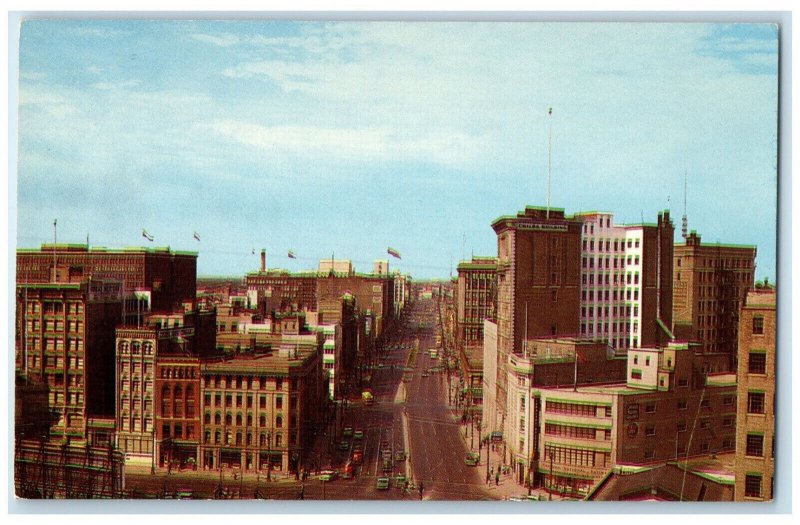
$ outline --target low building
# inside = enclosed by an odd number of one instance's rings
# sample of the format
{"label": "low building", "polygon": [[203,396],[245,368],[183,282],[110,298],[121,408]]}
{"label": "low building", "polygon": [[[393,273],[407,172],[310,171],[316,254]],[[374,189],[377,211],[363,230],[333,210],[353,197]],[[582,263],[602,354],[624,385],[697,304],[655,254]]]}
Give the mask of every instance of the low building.
{"label": "low building", "polygon": [[200,464],[203,469],[233,468],[249,471],[296,471],[304,465],[311,442],[312,432],[322,421],[327,405],[325,401],[325,381],[321,360],[322,334],[307,334],[283,334],[271,340],[269,347],[261,347],[254,351],[215,360],[205,360],[200,366],[202,385],[202,441],[200,445]]}
{"label": "low building", "polygon": [[[595,385],[586,382],[596,372],[601,355],[582,357],[581,352],[568,357],[572,367],[577,367],[578,380],[571,385],[539,386],[516,392],[513,406],[509,403],[509,413],[515,413],[513,425],[525,430],[525,441],[518,438],[520,445],[528,445],[533,484],[573,497],[583,497],[613,467],[631,467],[650,466],[733,451],[735,435],[735,376],[723,370],[728,357],[723,354],[704,354],[697,351],[699,347],[685,343],[671,343],[664,347],[631,349],[625,358],[625,382],[606,382],[595,376]],[[521,357],[513,356],[508,369],[527,373],[531,365],[520,362]],[[534,379],[537,359],[542,358],[541,347],[534,357]],[[614,358],[605,368],[613,370]],[[517,407],[524,407],[525,411],[511,412]],[[517,462],[523,464],[524,458],[517,456]],[[580,376],[582,364],[586,375]],[[553,359],[565,359],[554,354]],[[517,386],[524,377],[517,378]]]}

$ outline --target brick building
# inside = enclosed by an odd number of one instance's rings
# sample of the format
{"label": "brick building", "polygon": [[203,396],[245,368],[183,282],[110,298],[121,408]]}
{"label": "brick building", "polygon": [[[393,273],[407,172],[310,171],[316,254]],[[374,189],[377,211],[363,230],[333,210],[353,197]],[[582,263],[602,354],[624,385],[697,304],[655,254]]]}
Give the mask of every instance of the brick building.
{"label": "brick building", "polygon": [[233,468],[254,471],[294,471],[306,464],[312,431],[322,420],[326,406],[321,357],[322,334],[286,335],[279,338],[273,346],[230,358],[203,361],[200,368],[202,385],[202,441],[200,445],[200,466],[205,469]]}
{"label": "brick building", "polygon": [[84,444],[88,437],[87,423],[90,416],[114,416],[114,328],[122,317],[122,284],[118,281],[96,278],[80,279],[74,275],[72,281],[42,282],[26,282],[17,285],[15,359],[16,373],[31,381],[39,381],[47,390],[48,401],[49,437]]}
{"label": "brick building", "polygon": [[714,371],[726,368],[727,355],[702,354],[696,346],[683,343],[671,343],[665,347],[630,349],[627,356],[625,383],[589,384],[579,382],[577,386],[533,389],[525,402],[538,407],[538,427],[538,447],[532,463],[534,483],[554,491],[582,497],[614,466],[638,467],[655,465],[733,451],[736,432],[736,387],[734,374]]}
{"label": "brick building", "polygon": [[732,370],[735,369],[735,362],[739,313],[744,303],[747,291],[754,283],[756,247],[752,246],[721,244],[701,244],[701,238],[693,230],[688,236],[684,244],[676,244],[674,248],[673,331],[678,338],[695,340],[701,342],[703,350],[709,352],[722,352],[730,355]]}
{"label": "brick building", "polygon": [[455,341],[459,348],[470,345],[482,345],[483,337],[483,319],[495,320],[495,313],[497,297],[497,257],[472,257],[471,261],[461,261],[457,268],[458,273],[456,297],[456,326]]}
{"label": "brick building", "polygon": [[563,209],[534,207],[529,206],[515,216],[501,216],[492,223],[498,242],[497,285],[497,319],[496,392],[484,398],[494,400],[494,407],[485,405],[485,410],[497,412],[490,419],[493,431],[503,431],[507,398],[507,366],[509,355],[521,352],[522,338],[555,335],[577,336],[580,327],[581,285],[581,270],[580,265],[582,222],[565,217]]}
{"label": "brick building", "polygon": [[[149,315],[143,327],[119,326],[116,331],[116,418],[117,446],[125,452],[130,460],[151,463],[157,459],[160,465],[168,466],[168,455],[159,454],[166,439],[179,462],[182,456],[185,462],[189,456],[173,445],[190,438],[198,441],[199,430],[198,407],[199,387],[195,383],[190,390],[187,383],[200,381],[196,368],[200,358],[215,355],[215,315],[211,312],[191,311]],[[166,407],[162,402],[165,398],[177,404]],[[176,394],[176,386],[180,386],[180,396]],[[178,401],[179,397],[184,400],[182,406]],[[190,407],[194,415],[188,417]],[[195,443],[194,461],[197,459]],[[193,376],[187,375],[191,369]],[[189,407],[189,399],[194,400]]]}
{"label": "brick building", "polygon": [[776,295],[774,289],[763,288],[749,290],[739,321],[738,341],[736,461],[735,466],[736,480],[735,501],[768,501],[774,498],[773,486],[775,455],[775,386],[776,364]]}
{"label": "brick building", "polygon": [[40,249],[17,249],[16,274],[18,283],[47,283],[53,281],[54,263],[60,274],[75,278],[114,279],[122,281],[125,296],[135,293],[146,302],[145,308],[153,312],[171,311],[182,306],[185,301],[194,302],[196,294],[196,252],[174,251],[167,248],[150,248],[136,247],[120,249],[110,249],[79,244],[42,244]]}

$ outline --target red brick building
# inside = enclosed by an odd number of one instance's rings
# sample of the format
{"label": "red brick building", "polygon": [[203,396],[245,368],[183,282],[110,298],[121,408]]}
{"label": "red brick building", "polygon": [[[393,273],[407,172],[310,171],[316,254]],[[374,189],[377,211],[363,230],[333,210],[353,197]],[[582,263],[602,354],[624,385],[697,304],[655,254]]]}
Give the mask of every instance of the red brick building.
{"label": "red brick building", "polygon": [[194,302],[196,293],[196,252],[173,251],[168,248],[139,248],[109,249],[79,244],[42,244],[40,249],[17,249],[16,271],[18,283],[46,283],[52,281],[54,263],[60,272],[65,272],[72,278],[90,278],[116,279],[122,281],[125,296],[137,291],[142,296],[150,296],[149,303],[151,312],[171,311],[186,301]]}
{"label": "red brick building", "polygon": [[156,455],[159,465],[174,468],[196,468],[199,455],[199,447],[201,432],[201,387],[200,358],[182,351],[180,341],[173,341],[170,345],[170,351],[159,352],[156,358],[155,407]]}
{"label": "red brick building", "polygon": [[582,221],[565,217],[563,208],[528,207],[514,216],[502,216],[491,223],[498,240],[497,287],[497,333],[496,392],[484,392],[485,410],[495,410],[495,414],[488,418],[493,431],[502,431],[505,419],[507,391],[507,366],[509,354],[522,352],[522,342],[525,337],[550,336],[578,336],[580,324],[581,288],[581,245]]}
{"label": "red brick building", "polygon": [[720,244],[701,244],[701,237],[692,230],[684,244],[675,244],[674,251],[673,331],[678,338],[700,341],[704,352],[723,352],[730,356],[731,366],[735,368],[735,361],[738,335],[739,313],[744,303],[747,292],[754,284],[756,246]]}

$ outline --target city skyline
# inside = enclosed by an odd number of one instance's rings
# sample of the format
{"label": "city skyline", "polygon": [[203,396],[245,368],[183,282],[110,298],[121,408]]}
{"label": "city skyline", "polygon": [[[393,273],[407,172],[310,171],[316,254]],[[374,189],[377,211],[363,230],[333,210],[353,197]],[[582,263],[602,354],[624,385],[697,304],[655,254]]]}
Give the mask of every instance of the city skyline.
{"label": "city skyline", "polygon": [[[491,221],[529,205],[544,206],[547,200],[548,125],[552,123],[552,204],[569,214],[590,210],[610,211],[619,223],[654,222],[659,210],[670,209],[679,243],[685,176],[688,180],[688,225],[707,242],[757,245],[756,279],[776,280],[777,28],[769,24],[383,23],[320,23],[219,21],[31,20],[22,23],[20,48],[17,246],[34,247],[53,240],[53,220],[58,218],[58,241],[110,246],[143,245],[198,251],[198,275],[239,275],[258,269],[260,249],[266,248],[268,266],[299,270],[315,268],[317,260],[332,257],[353,260],[358,271],[369,272],[373,259],[390,259],[391,266],[420,279],[450,275],[461,259],[497,253]],[[387,254],[389,245],[403,255],[398,261]],[[142,237],[143,227],[155,238],[152,243]]]}

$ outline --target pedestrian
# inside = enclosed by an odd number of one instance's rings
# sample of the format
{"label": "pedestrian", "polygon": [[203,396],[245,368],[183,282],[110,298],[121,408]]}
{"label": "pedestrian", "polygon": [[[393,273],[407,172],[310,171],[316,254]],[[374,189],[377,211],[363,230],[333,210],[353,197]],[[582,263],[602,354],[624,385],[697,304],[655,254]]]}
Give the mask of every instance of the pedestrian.
{"label": "pedestrian", "polygon": [[499,472],[495,474],[495,478],[496,486],[500,485],[499,484]]}

